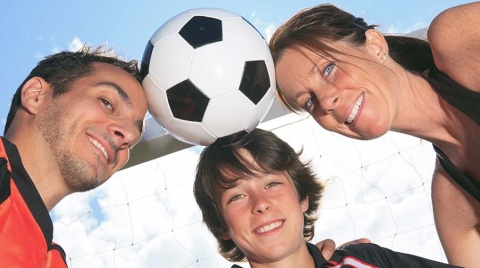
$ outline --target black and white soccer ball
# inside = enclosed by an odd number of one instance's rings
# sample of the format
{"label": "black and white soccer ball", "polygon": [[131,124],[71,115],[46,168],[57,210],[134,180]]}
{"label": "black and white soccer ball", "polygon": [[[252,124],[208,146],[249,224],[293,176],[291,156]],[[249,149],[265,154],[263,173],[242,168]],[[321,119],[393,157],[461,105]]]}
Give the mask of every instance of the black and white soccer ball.
{"label": "black and white soccer ball", "polygon": [[209,145],[219,138],[241,131],[251,131],[261,122],[272,105],[275,95],[275,79],[274,64],[267,43],[258,31],[240,15],[221,9],[206,8],[188,10],[170,19],[157,30],[150,39],[146,47],[141,64],[141,74],[150,112],[156,121],[178,140],[197,145]]}

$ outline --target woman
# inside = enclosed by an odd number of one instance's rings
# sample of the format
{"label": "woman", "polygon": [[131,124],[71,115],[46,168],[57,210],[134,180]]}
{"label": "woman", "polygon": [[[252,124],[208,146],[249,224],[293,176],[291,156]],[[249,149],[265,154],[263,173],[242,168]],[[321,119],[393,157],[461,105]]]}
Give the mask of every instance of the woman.
{"label": "woman", "polygon": [[480,261],[480,209],[480,149],[480,88],[480,2],[454,7],[443,12],[434,19],[428,30],[428,43],[408,37],[384,36],[371,25],[367,25],[363,19],[354,16],[331,5],[321,5],[301,11],[277,29],[269,42],[276,67],[277,85],[279,97],[291,111],[307,111],[325,129],[356,139],[374,139],[391,130],[415,136],[432,142],[438,156],[432,184],[432,197],[435,221],[440,239],[450,263],[467,267],[476,267]]}

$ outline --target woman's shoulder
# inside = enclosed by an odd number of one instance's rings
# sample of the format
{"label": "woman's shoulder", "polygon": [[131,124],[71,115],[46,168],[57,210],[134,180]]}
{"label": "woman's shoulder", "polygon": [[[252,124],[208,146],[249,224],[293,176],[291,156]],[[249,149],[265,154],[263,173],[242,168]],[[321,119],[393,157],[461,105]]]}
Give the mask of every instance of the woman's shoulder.
{"label": "woman's shoulder", "polygon": [[[429,43],[432,45],[448,48],[456,45],[460,45],[457,38],[468,38],[480,32],[477,27],[480,20],[480,2],[475,2],[452,7],[441,12],[432,20],[427,33]],[[445,46],[446,43],[450,46]]]}
{"label": "woman's shoulder", "polygon": [[480,24],[480,2],[474,2],[449,8],[436,16],[429,27],[427,36],[437,68],[462,85],[478,92],[480,88],[480,80],[477,78],[480,77],[480,61],[480,27],[477,26]]}

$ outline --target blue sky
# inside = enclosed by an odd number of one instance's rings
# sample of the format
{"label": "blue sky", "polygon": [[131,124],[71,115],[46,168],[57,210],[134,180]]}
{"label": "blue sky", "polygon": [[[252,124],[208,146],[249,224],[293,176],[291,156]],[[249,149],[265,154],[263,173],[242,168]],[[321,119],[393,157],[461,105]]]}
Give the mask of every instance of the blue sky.
{"label": "blue sky", "polygon": [[[200,147],[193,147],[119,172],[106,183],[93,191],[67,196],[52,212],[55,228],[54,239],[66,249],[70,267],[230,267],[216,252],[215,242],[201,222],[201,215],[195,205],[192,193],[193,175]],[[274,132],[298,149],[303,146],[306,157],[313,159],[318,171],[328,184],[317,225],[315,241],[331,237],[339,244],[360,237],[369,237],[375,242],[392,249],[446,261],[436,236],[429,199],[429,185],[434,162],[434,153],[429,143],[416,139],[392,133],[374,141],[355,141],[324,131],[309,119],[295,118],[291,126],[279,128]],[[0,133],[2,133],[13,93],[37,62],[47,55],[64,50],[74,49],[85,43],[97,46],[107,43],[124,57],[140,60],[147,42],[156,29],[170,18],[188,9],[204,7],[222,8],[239,14],[251,22],[267,39],[274,29],[302,8],[313,6],[322,2],[309,0],[295,1],[259,0],[225,1],[97,1],[8,0],[0,2],[0,57],[3,63],[0,74]],[[402,34],[426,27],[437,13],[449,7],[470,1],[438,0],[339,0],[330,2],[365,19],[368,23],[381,25],[378,29],[384,32]]]}
{"label": "blue sky", "polygon": [[[1,44],[0,57],[3,63],[0,74],[0,91],[2,92],[0,102],[0,132],[3,133],[4,122],[10,105],[11,96],[29,72],[42,57],[58,51],[72,49],[85,42],[96,46],[107,43],[114,46],[125,57],[141,59],[146,42],[157,28],[169,18],[190,8],[209,7],[223,8],[240,14],[254,24],[265,37],[282,22],[299,10],[320,3],[312,0],[292,1],[254,0],[232,1],[223,0],[187,1],[183,0],[173,1],[55,1],[51,0],[39,1],[19,0],[0,1],[0,36]],[[331,1],[356,15],[364,17],[368,22],[381,25],[380,31],[403,33],[427,26],[434,16],[443,9],[469,1],[455,0],[446,0],[442,1],[426,0],[387,1],[381,0],[339,0]]]}

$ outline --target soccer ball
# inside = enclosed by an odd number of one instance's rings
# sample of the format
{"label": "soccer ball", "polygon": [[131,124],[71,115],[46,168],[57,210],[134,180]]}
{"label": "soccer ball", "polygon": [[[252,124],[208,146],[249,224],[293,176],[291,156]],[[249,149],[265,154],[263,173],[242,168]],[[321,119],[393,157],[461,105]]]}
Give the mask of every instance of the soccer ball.
{"label": "soccer ball", "polygon": [[273,61],[267,43],[256,29],[240,15],[221,9],[204,8],[187,10],[170,19],[153,34],[146,46],[141,65],[142,82],[148,102],[149,111],[157,122],[178,140],[195,145],[209,145],[219,138],[241,131],[251,131],[261,122],[272,105],[275,95],[275,78]]}

